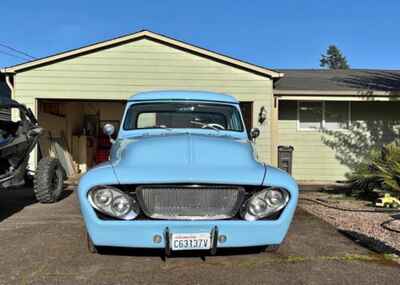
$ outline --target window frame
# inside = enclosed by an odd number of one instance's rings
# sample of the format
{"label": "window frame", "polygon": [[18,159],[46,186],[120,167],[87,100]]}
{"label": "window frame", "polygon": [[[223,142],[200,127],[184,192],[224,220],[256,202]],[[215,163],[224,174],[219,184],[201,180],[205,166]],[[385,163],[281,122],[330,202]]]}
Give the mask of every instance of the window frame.
{"label": "window frame", "polygon": [[[195,101],[189,100],[155,100],[155,101],[140,103],[134,103],[127,106],[124,113],[121,126],[123,131],[135,131],[152,130],[157,128],[133,128],[131,129],[126,127],[126,121],[130,108],[141,105],[148,105],[162,103],[199,103],[218,106],[228,106],[236,111],[239,116],[241,128],[240,130],[220,130],[222,131],[238,133],[247,133],[246,128],[239,104],[232,104],[223,102],[211,101],[193,100]],[[174,129],[202,129],[200,128],[171,128]],[[136,126],[137,121],[135,121]]]}
{"label": "window frame", "polygon": [[[318,132],[322,130],[338,131],[342,130],[347,130],[351,125],[351,101],[343,101],[347,103],[348,114],[347,115],[347,128],[340,128],[334,129],[330,128],[326,128],[325,114],[326,106],[326,100],[297,100],[297,131],[314,132]],[[321,127],[319,128],[305,128],[301,127],[300,120],[300,104],[303,102],[321,102],[322,111],[321,118]]]}

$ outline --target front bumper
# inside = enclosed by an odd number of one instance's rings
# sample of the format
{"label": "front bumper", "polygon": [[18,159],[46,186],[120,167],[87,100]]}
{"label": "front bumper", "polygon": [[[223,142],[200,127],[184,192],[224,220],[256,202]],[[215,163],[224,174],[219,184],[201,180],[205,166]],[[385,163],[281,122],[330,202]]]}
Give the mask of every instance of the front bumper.
{"label": "front bumper", "polygon": [[[198,233],[211,232],[217,226],[219,235],[225,235],[228,239],[223,243],[218,242],[217,247],[244,247],[281,244],[286,234],[289,224],[276,221],[257,221],[253,222],[243,221],[224,221],[220,220],[218,221],[92,221],[86,222],[87,230],[94,244],[100,246],[134,247],[137,248],[165,248],[165,231],[167,227],[170,233]],[[154,243],[153,238],[156,234],[164,237],[160,243]]]}

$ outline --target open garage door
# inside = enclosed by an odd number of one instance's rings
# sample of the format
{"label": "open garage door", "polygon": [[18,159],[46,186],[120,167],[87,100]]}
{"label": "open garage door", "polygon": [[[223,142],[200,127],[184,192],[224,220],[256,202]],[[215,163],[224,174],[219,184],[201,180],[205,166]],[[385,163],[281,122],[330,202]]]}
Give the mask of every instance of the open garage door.
{"label": "open garage door", "polygon": [[102,126],[106,123],[112,123],[118,130],[122,117],[124,108],[126,101],[84,100],[58,100],[54,99],[50,100],[38,100],[38,119],[39,123],[45,130],[43,135],[39,143],[39,157],[48,155],[58,157],[68,176],[73,176],[85,172],[90,168],[97,164],[107,160],[111,146],[108,138],[103,135],[102,130]]}
{"label": "open garage door", "polygon": [[[43,156],[53,156],[59,159],[68,176],[72,177],[85,172],[95,165],[104,161],[108,160],[109,153],[111,146],[109,139],[102,132],[102,126],[106,123],[112,123],[118,131],[120,125],[126,101],[118,100],[78,100],[38,99],[38,119],[39,123],[45,130],[39,143],[39,159]],[[241,107],[247,129],[250,130],[252,125],[253,102],[240,102]]]}

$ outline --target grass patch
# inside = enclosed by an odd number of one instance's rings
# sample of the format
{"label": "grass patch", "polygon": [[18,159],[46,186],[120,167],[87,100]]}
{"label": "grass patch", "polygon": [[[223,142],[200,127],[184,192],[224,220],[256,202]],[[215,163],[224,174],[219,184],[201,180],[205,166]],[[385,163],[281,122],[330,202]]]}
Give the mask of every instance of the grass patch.
{"label": "grass patch", "polygon": [[396,255],[367,254],[366,255],[360,254],[344,254],[346,255],[328,256],[289,256],[285,257],[279,256],[266,256],[265,258],[261,259],[237,261],[233,264],[229,262],[219,263],[210,262],[208,265],[216,265],[245,267],[249,267],[264,266],[270,264],[284,264],[310,262],[325,262],[330,261],[345,262],[369,262],[376,263],[389,266],[399,266],[396,262],[400,261]]}

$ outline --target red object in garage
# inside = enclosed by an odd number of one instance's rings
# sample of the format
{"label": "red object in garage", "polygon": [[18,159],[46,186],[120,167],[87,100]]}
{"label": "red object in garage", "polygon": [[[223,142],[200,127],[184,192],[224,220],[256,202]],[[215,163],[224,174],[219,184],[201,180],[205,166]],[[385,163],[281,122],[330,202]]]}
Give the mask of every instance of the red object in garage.
{"label": "red object in garage", "polygon": [[110,150],[108,149],[109,150],[105,149],[97,149],[96,154],[96,164],[106,161],[109,159],[109,156]]}
{"label": "red object in garage", "polygon": [[96,164],[106,161],[109,159],[110,150],[111,148],[111,144],[110,139],[106,136],[99,136],[97,140],[96,160]]}

